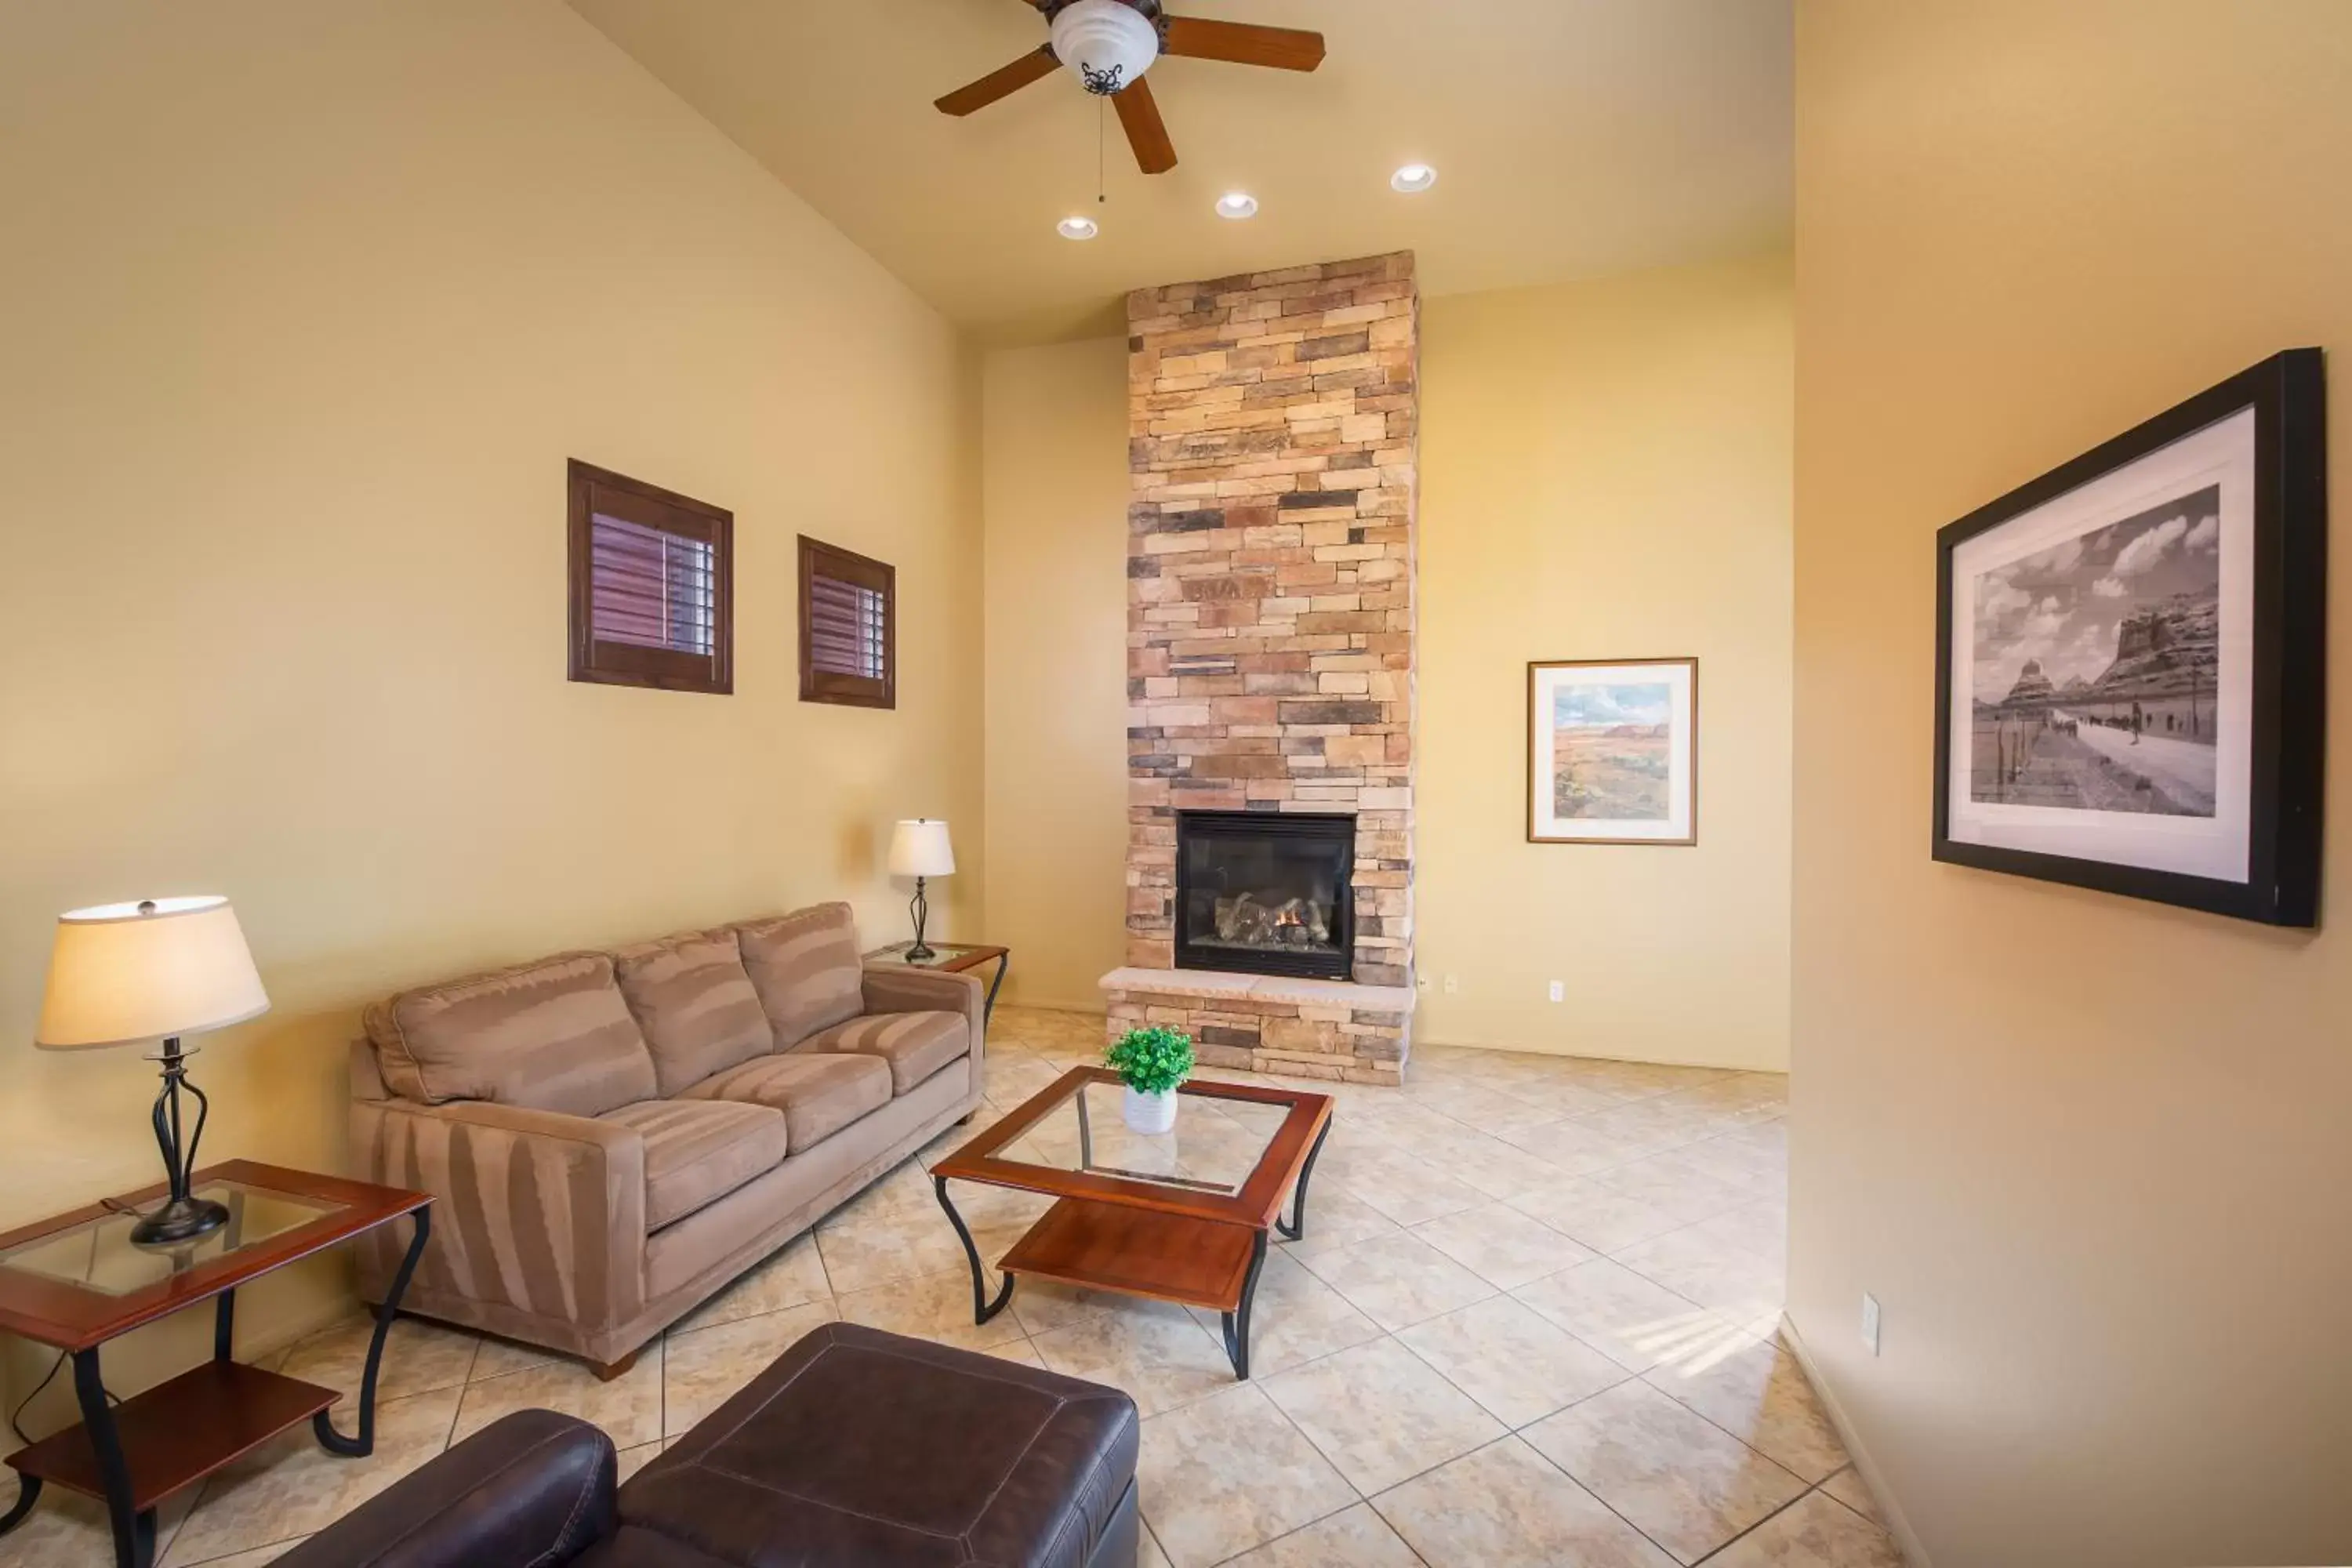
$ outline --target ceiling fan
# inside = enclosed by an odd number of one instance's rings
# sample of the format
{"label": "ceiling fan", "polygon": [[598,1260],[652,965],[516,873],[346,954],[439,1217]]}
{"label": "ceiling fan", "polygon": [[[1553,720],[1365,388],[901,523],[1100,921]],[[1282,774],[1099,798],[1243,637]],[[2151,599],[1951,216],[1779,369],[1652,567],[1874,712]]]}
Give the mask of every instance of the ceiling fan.
{"label": "ceiling fan", "polygon": [[1053,73],[1057,65],[1066,65],[1089,93],[1110,97],[1143,173],[1162,174],[1177,164],[1176,153],[1144,74],[1162,54],[1300,71],[1314,71],[1325,57],[1324,38],[1316,32],[1166,15],[1160,0],[1025,0],[1049,23],[1050,42],[935,101],[938,109],[951,116],[963,117]]}

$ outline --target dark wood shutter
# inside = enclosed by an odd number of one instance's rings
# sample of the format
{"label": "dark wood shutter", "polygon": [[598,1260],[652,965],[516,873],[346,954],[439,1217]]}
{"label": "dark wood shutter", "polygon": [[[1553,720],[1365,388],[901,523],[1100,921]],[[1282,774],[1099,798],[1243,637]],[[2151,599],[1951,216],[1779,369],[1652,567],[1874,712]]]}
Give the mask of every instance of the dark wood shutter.
{"label": "dark wood shutter", "polygon": [[890,565],[802,536],[799,541],[801,700],[886,709],[895,709],[895,569]]}
{"label": "dark wood shutter", "polygon": [[570,679],[576,680],[722,694],[731,691],[731,512],[573,459],[569,466]]}

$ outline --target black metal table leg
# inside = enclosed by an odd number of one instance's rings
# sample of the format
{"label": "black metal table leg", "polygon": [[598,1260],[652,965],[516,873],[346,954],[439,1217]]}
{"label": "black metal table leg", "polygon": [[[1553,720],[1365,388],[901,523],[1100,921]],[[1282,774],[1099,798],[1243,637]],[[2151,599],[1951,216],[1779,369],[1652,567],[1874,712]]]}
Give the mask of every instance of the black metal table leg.
{"label": "black metal table leg", "polygon": [[322,1449],[341,1457],[360,1458],[373,1453],[376,1390],[383,1349],[400,1303],[426,1244],[430,1228],[430,1205],[414,1211],[414,1237],[383,1302],[379,1305],[358,1399],[358,1435],[348,1438],[336,1430],[328,1409],[317,1412],[312,1418],[315,1436]]}
{"label": "black metal table leg", "polygon": [[1302,1167],[1294,1195],[1291,1219],[1287,1224],[1277,1215],[1275,1221],[1276,1227],[1286,1239],[1295,1241],[1303,1238],[1305,1225],[1305,1209],[1308,1185],[1318,1158],[1332,1125],[1328,1120],[1318,1136]]}
{"label": "black metal table leg", "polygon": [[964,1222],[948,1196],[946,1177],[934,1176],[936,1198],[950,1219],[966,1252],[972,1276],[975,1324],[986,1324],[1006,1306],[1013,1292],[1016,1279],[1010,1273],[1003,1275],[1002,1287],[992,1302],[988,1299],[985,1287],[985,1268],[976,1246]]}
{"label": "black metal table leg", "polygon": [[1254,1231],[1253,1252],[1237,1311],[1222,1314],[1224,1347],[1234,1369],[1237,1380],[1245,1382],[1249,1377],[1249,1342],[1252,1308],[1255,1290],[1268,1247],[1266,1231]]}
{"label": "black metal table leg", "polygon": [[991,983],[983,1005],[983,1029],[992,1017],[992,1010],[1009,967],[1009,952],[999,956],[994,976]]}
{"label": "black metal table leg", "polygon": [[75,1388],[105,1490],[105,1500],[115,1545],[117,1568],[152,1568],[155,1545],[155,1513],[152,1508],[142,1511],[134,1508],[131,1481],[101,1375],[97,1347],[73,1353]]}
{"label": "black metal table leg", "polygon": [[18,1494],[16,1501],[5,1515],[0,1515],[0,1536],[4,1536],[16,1528],[28,1517],[42,1490],[44,1483],[40,1478],[20,1474],[18,1478]]}

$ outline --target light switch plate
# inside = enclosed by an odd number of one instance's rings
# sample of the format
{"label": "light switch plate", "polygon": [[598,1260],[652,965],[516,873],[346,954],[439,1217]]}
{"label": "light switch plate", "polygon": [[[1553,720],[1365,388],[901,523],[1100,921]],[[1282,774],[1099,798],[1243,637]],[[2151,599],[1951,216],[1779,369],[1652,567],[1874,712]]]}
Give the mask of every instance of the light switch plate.
{"label": "light switch plate", "polygon": [[1564,1001],[1564,982],[1553,979],[1549,985],[1549,998],[1550,1002],[1559,1003]]}
{"label": "light switch plate", "polygon": [[1871,1353],[1875,1356],[1879,1353],[1881,1342],[1881,1306],[1874,1295],[1865,1292],[1863,1297],[1862,1309],[1862,1335]]}

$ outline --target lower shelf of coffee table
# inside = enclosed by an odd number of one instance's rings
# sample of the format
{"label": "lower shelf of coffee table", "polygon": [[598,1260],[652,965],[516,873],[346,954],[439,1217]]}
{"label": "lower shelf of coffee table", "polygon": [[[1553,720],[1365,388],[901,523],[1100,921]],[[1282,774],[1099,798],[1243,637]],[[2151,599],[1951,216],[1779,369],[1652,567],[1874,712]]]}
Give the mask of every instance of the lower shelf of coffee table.
{"label": "lower shelf of coffee table", "polygon": [[[131,1486],[133,1509],[141,1512],[335,1403],[336,1391],[234,1362],[210,1361],[121,1403],[112,1414]],[[76,1425],[6,1457],[6,1463],[22,1473],[86,1495],[104,1497],[105,1484],[86,1426]]]}
{"label": "lower shelf of coffee table", "polygon": [[1057,1201],[1005,1255],[998,1266],[1005,1272],[1225,1311],[1239,1308],[1257,1233],[1250,1227],[1176,1215],[1097,1200],[1066,1197]]}

